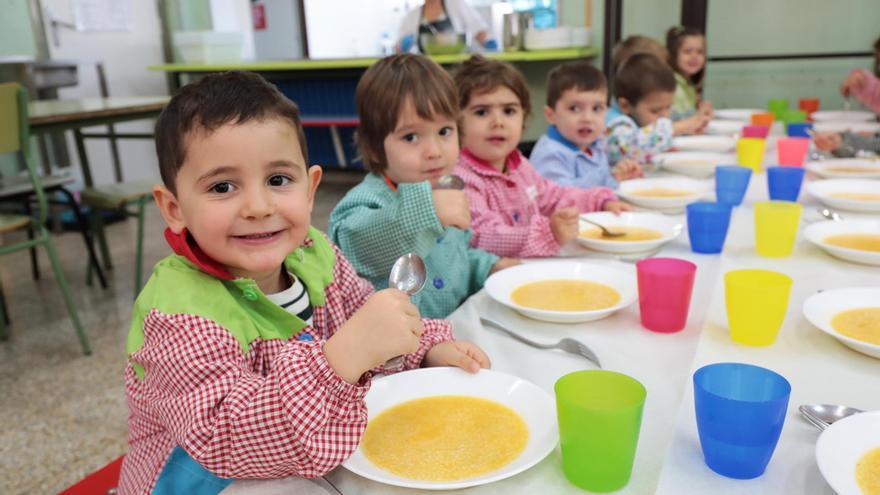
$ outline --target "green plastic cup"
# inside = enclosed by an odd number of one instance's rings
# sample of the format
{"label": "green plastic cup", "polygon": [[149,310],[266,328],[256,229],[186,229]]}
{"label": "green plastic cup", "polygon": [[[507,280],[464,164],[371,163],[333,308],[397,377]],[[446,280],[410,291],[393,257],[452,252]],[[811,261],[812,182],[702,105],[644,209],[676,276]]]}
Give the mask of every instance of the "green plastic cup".
{"label": "green plastic cup", "polygon": [[782,119],[785,124],[800,123],[805,123],[807,120],[807,112],[800,110],[785,110],[782,115]]}
{"label": "green plastic cup", "polygon": [[582,489],[597,492],[611,492],[624,487],[630,478],[639,435],[646,390],[640,382],[624,374],[602,370],[585,370],[567,374],[557,381],[554,388],[556,397],[563,470],[566,477],[571,483]]}
{"label": "green plastic cup", "polygon": [[785,111],[788,110],[788,100],[784,98],[778,98],[776,99],[770,99],[768,102],[767,109],[775,115],[776,120],[782,120]]}

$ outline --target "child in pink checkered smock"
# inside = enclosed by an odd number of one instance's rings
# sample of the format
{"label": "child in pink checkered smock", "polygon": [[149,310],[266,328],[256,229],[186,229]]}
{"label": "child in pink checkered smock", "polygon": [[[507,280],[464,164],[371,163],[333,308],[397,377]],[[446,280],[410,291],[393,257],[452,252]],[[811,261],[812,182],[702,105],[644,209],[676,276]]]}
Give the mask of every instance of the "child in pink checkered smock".
{"label": "child in pink checkered smock", "polygon": [[617,213],[630,210],[630,205],[620,201],[610,188],[596,187],[585,189],[561,186],[540,176],[517,148],[524,128],[524,120],[530,111],[529,93],[524,77],[510,64],[477,56],[466,61],[455,75],[462,112],[462,151],[455,172],[464,179],[471,210],[472,245],[501,256],[525,258],[555,256],[561,246],[579,235],[579,213],[605,210]]}

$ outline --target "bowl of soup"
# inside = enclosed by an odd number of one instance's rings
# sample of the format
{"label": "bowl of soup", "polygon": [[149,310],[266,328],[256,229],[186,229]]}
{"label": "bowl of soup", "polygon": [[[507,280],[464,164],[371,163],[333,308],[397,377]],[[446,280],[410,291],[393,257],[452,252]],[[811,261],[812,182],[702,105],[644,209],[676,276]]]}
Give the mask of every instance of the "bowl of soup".
{"label": "bowl of soup", "polygon": [[709,135],[715,135],[732,136],[741,133],[744,125],[747,125],[747,122],[732,120],[712,120],[706,125],[705,133]]}
{"label": "bowl of soup", "polygon": [[732,136],[704,135],[689,135],[687,136],[677,136],[673,138],[672,147],[679,151],[699,151],[722,152],[730,152],[734,150],[736,145],[736,141]]}
{"label": "bowl of soup", "polygon": [[[577,240],[581,245],[596,251],[619,254],[646,253],[654,252],[680,235],[685,226],[681,220],[650,212],[625,212],[619,215],[608,212],[593,212],[581,216],[580,232]],[[597,227],[584,220],[590,220],[603,226],[612,233],[625,234],[621,236],[607,236]]]}
{"label": "bowl of soup", "polygon": [[803,303],[803,315],[813,325],[855,351],[880,359],[880,286],[825,290],[810,297]]}
{"label": "bowl of soup", "polygon": [[662,168],[674,173],[696,178],[708,178],[714,176],[716,166],[726,164],[736,164],[737,160],[735,155],[715,152],[695,151],[676,151],[654,155],[650,161]]}
{"label": "bowl of soup", "polygon": [[844,220],[842,221],[826,221],[814,223],[805,229],[804,236],[810,241],[837,258],[857,263],[880,266],[880,220]]}
{"label": "bowl of soup", "polygon": [[880,182],[852,179],[829,179],[809,182],[806,187],[808,193],[815,197],[821,202],[831,208],[842,210],[858,212],[880,212]]}
{"label": "bowl of soup", "polygon": [[857,159],[828,159],[824,160],[807,162],[804,166],[807,170],[822,178],[830,179],[837,178],[860,179],[880,179],[880,162],[867,159]]}
{"label": "bowl of soup", "polygon": [[636,277],[634,267],[627,270],[596,263],[562,260],[555,260],[521,264],[495,273],[486,280],[485,289],[492,299],[530,318],[557,323],[571,323],[591,321],[607,317],[635,302],[637,298]]}
{"label": "bowl of soup", "polygon": [[828,484],[839,495],[874,495],[880,492],[880,411],[870,411],[852,415],[835,422],[822,432],[816,443],[816,459],[819,470]]}
{"label": "bowl of soup", "polygon": [[872,134],[880,132],[880,123],[876,122],[858,121],[829,121],[825,122],[815,122],[813,127],[814,131],[823,133],[832,132],[838,133],[849,132],[860,134]]}
{"label": "bowl of soup", "polygon": [[680,213],[684,212],[686,205],[699,200],[711,194],[712,186],[711,181],[699,180],[687,177],[677,176],[666,176],[668,177],[634,179],[621,182],[617,193],[623,199],[642,209],[654,210],[664,213]]}

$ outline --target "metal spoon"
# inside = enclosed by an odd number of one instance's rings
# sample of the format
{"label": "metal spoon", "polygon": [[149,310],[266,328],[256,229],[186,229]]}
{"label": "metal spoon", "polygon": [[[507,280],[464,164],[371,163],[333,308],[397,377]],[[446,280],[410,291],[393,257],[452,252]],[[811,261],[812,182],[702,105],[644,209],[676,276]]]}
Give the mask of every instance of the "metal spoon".
{"label": "metal spoon", "polygon": [[858,409],[846,406],[822,404],[820,405],[803,405],[799,406],[799,411],[804,418],[819,430],[823,430],[835,422],[851,415],[864,412],[863,410]]}
{"label": "metal spoon", "polygon": [[825,208],[821,208],[817,210],[824,218],[829,220],[836,221],[842,221],[843,219],[838,213],[832,210]]}
{"label": "metal spoon", "polygon": [[[395,288],[412,297],[419,293],[425,285],[427,278],[427,269],[421,257],[414,253],[407,253],[396,260],[389,274],[389,287]],[[385,369],[396,369],[402,367],[404,356],[400,355],[388,360],[385,365]]]}
{"label": "metal spoon", "polygon": [[533,341],[522,336],[496,321],[485,317],[480,317],[480,320],[483,325],[489,326],[500,330],[521,343],[540,349],[560,349],[567,352],[581,356],[595,364],[601,370],[601,365],[599,360],[595,353],[588,347],[579,341],[571,338],[564,338],[553,344],[544,344]]}
{"label": "metal spoon", "polygon": [[439,178],[436,185],[432,188],[436,190],[442,189],[463,190],[465,186],[464,180],[460,177],[456,175],[452,174],[445,174]]}
{"label": "metal spoon", "polygon": [[602,232],[602,237],[619,237],[627,235],[622,232],[614,232],[610,231],[604,226],[600,224],[583,217],[581,217],[582,220],[599,228]]}

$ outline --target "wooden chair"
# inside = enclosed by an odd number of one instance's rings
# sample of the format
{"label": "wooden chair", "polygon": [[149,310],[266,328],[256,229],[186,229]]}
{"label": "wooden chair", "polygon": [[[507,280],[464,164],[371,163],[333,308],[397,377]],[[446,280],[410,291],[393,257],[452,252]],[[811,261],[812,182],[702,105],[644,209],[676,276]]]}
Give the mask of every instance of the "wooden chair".
{"label": "wooden chair", "polygon": [[[14,214],[0,214],[0,234],[31,228],[35,231],[32,239],[8,245],[0,245],[0,256],[40,245],[45,247],[72,323],[79,339],[83,352],[88,355],[91,351],[87,336],[80,321],[52,239],[45,225],[48,214],[48,203],[41,181],[30,153],[28,144],[29,132],[27,109],[27,95],[22,87],[14,83],[0,84],[0,154],[17,153],[25,164],[32,183],[38,206],[35,218],[30,216]],[[7,339],[6,316],[0,304],[0,339]]]}

